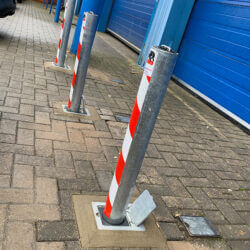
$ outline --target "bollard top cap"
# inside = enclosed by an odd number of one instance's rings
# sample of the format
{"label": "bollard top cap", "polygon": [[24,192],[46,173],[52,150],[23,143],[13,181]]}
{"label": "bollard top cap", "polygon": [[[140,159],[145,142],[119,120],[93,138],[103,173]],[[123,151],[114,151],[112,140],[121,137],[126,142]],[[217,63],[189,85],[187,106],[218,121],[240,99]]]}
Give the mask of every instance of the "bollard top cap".
{"label": "bollard top cap", "polygon": [[172,53],[178,53],[175,51],[170,47],[166,45],[161,45],[156,48],[158,48],[164,51],[166,51]]}

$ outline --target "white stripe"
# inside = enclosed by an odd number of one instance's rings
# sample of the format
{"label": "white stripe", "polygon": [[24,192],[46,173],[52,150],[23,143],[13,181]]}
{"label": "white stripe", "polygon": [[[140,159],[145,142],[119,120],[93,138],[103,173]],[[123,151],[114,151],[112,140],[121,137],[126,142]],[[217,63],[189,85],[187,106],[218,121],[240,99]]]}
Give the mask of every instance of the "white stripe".
{"label": "white stripe", "polygon": [[146,64],[144,70],[144,72],[146,75],[151,77],[153,71],[154,65],[155,64],[151,65],[147,63]]}
{"label": "white stripe", "polygon": [[70,96],[70,100],[72,100],[74,89],[71,85]]}
{"label": "white stripe", "polygon": [[130,133],[129,128],[128,126],[126,133],[123,143],[122,148],[122,152],[124,161],[126,162],[126,161],[130,147],[132,140],[131,134]]}
{"label": "white stripe", "polygon": [[118,185],[116,179],[115,174],[114,174],[111,184],[109,192],[109,197],[111,205],[113,206],[113,205],[116,195],[118,189]]}
{"label": "white stripe", "polygon": [[140,112],[142,109],[143,103],[148,89],[149,85],[147,78],[146,79],[146,74],[144,73],[141,81],[137,95],[137,101]]}
{"label": "white stripe", "polygon": [[79,61],[77,57],[76,58],[74,69],[75,74],[77,74],[78,67]]}
{"label": "white stripe", "polygon": [[58,49],[57,52],[57,60],[59,57],[60,49]]}
{"label": "white stripe", "polygon": [[61,29],[60,37],[62,40],[63,33],[63,29]]}
{"label": "white stripe", "polygon": [[[82,28],[81,33],[80,33],[80,38],[79,41],[82,46],[82,40],[83,40],[83,36],[85,31],[86,31]],[[82,26],[83,27],[83,26]]]}

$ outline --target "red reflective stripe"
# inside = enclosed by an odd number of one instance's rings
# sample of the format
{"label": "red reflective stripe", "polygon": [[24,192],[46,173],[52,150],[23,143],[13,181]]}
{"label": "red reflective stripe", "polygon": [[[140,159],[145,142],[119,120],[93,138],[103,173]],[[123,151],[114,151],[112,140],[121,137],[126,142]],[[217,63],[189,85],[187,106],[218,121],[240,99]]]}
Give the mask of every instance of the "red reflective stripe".
{"label": "red reflective stripe", "polygon": [[60,49],[61,45],[61,39],[60,37],[59,42],[58,48]]}
{"label": "red reflective stripe", "polygon": [[77,55],[78,61],[79,59],[79,58],[81,50],[81,46],[80,41],[78,45]]}
{"label": "red reflective stripe", "polygon": [[152,60],[151,62],[148,58],[147,62],[148,64],[153,65],[154,63]]}
{"label": "red reflective stripe", "polygon": [[62,24],[62,30],[64,28],[65,20],[64,18]]}
{"label": "red reflective stripe", "polygon": [[68,104],[68,108],[72,107],[71,106],[71,100],[69,98]]}
{"label": "red reflective stripe", "polygon": [[140,113],[139,106],[138,108],[137,98],[135,102],[135,103],[131,116],[129,126],[130,131],[131,135],[132,139],[133,138],[137,125],[139,119]]}
{"label": "red reflective stripe", "polygon": [[146,77],[148,81],[149,83],[151,79],[151,77],[150,76],[146,76]]}
{"label": "red reflective stripe", "polygon": [[58,62],[58,58],[56,58],[56,65]]}
{"label": "red reflective stripe", "polygon": [[74,88],[76,77],[76,75],[74,71],[73,73],[72,86]]}
{"label": "red reflective stripe", "polygon": [[120,183],[120,181],[122,176],[123,170],[125,166],[125,162],[123,156],[122,150],[121,150],[119,158],[117,164],[115,172],[116,179],[118,186]]}
{"label": "red reflective stripe", "polygon": [[111,213],[112,208],[109,197],[108,195],[106,203],[104,210],[104,212],[105,216],[109,218]]}

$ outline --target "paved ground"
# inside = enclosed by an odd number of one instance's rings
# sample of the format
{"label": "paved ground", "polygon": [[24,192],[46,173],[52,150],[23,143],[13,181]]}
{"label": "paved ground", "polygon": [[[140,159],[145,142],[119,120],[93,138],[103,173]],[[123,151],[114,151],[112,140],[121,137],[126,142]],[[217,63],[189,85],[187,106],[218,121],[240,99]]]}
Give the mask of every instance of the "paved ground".
{"label": "paved ground", "polygon": [[[127,125],[115,121],[114,114],[130,114],[142,72],[136,66],[137,55],[107,34],[98,34],[92,55],[85,95],[88,105],[94,106],[99,115],[99,119],[94,121],[67,116],[58,112],[57,108],[62,102],[67,103],[71,81],[71,76],[44,70],[44,62],[54,60],[60,31],[59,25],[52,22],[52,17],[37,3],[27,1],[18,7],[17,13],[12,17],[1,20],[0,25],[0,249],[10,250],[19,249],[80,249],[77,230],[70,195],[81,193],[107,193]],[[175,84],[171,83],[157,122],[137,183],[137,191],[149,190],[153,195],[158,206],[155,215],[171,249],[183,246],[188,250],[185,240],[208,246],[212,249],[249,249],[250,231],[249,159],[250,137],[230,122]],[[190,239],[176,217],[178,214],[195,215],[204,215],[209,218],[222,235],[223,240],[196,240]],[[124,84],[114,83],[112,79],[122,80]],[[72,64],[74,57],[68,56],[68,63]],[[195,249],[202,249],[200,245]]]}

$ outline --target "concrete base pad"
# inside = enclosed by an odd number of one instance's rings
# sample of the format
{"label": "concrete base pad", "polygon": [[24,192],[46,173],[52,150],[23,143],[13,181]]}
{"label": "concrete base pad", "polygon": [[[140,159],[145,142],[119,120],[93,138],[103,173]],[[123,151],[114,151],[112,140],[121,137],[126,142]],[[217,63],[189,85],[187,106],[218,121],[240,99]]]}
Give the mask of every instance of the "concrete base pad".
{"label": "concrete base pad", "polygon": [[81,244],[83,248],[113,248],[117,247],[140,248],[155,248],[168,249],[166,241],[157,225],[153,215],[150,215],[146,220],[144,224],[146,231],[144,232],[118,231],[102,230],[98,230],[92,208],[92,202],[106,202],[106,196],[78,195],[73,195],[73,201],[80,238]]}
{"label": "concrete base pad", "polygon": [[62,72],[69,74],[73,74],[73,70],[69,67],[61,67],[57,66],[52,62],[45,62],[44,65],[45,69],[48,70],[52,70]]}
{"label": "concrete base pad", "polygon": [[62,106],[66,104],[66,102],[53,102],[53,107],[55,116],[56,115],[64,115],[68,116],[77,117],[81,118],[82,120],[86,120],[86,122],[90,122],[94,121],[99,120],[101,119],[96,110],[95,107],[91,106],[85,105],[85,107],[89,112],[89,116],[84,115],[75,113],[68,113],[64,112]]}

